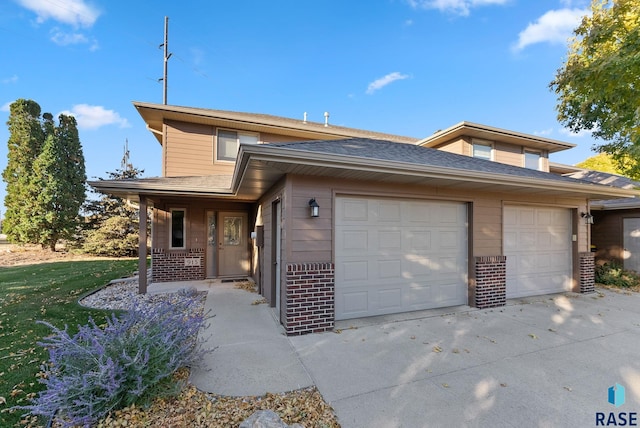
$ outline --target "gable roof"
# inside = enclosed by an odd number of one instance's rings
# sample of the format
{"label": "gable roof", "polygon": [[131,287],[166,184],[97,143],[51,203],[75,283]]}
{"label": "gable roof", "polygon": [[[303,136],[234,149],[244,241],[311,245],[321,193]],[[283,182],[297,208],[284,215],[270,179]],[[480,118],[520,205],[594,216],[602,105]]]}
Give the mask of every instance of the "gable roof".
{"label": "gable roof", "polygon": [[340,126],[315,122],[263,114],[208,109],[148,103],[138,102],[132,102],[147,125],[147,129],[153,133],[161,145],[164,120],[171,120],[258,132],[266,132],[283,135],[298,137],[302,139],[339,139],[351,137],[358,137],[382,139],[398,143],[415,144],[419,139],[415,138]]}
{"label": "gable roof", "polygon": [[216,177],[220,185],[224,182],[220,176],[168,178],[134,180],[127,183],[117,180],[106,180],[89,183],[100,190],[117,194],[157,194],[166,195],[233,198],[239,200],[256,201],[286,174],[292,174],[398,183],[438,186],[442,191],[460,189],[478,191],[540,195],[548,197],[583,197],[594,199],[632,197],[640,193],[635,190],[606,186],[572,178],[441,151],[420,146],[363,138],[327,141],[322,140],[288,143],[256,145],[241,144],[233,176],[227,189],[218,188],[206,183]]}
{"label": "gable roof", "polygon": [[522,133],[475,123],[463,121],[446,129],[437,131],[432,135],[421,140],[416,144],[427,147],[436,147],[446,142],[460,138],[463,136],[487,140],[504,142],[543,150],[547,150],[551,153],[573,148],[575,144],[560,141],[529,134]]}

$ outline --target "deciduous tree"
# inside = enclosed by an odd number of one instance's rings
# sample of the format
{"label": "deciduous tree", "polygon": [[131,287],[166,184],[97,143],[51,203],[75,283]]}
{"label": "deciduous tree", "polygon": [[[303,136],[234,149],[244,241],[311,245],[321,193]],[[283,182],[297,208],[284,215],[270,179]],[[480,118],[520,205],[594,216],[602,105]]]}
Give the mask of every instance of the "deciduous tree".
{"label": "deciduous tree", "polygon": [[557,112],[559,121],[576,133],[585,130],[592,131],[594,136],[606,141],[596,149],[611,154],[627,175],[640,178],[640,80],[640,2],[636,0],[592,0],[592,15],[584,17],[580,25],[575,30],[565,63],[558,71],[550,86],[558,96]]}

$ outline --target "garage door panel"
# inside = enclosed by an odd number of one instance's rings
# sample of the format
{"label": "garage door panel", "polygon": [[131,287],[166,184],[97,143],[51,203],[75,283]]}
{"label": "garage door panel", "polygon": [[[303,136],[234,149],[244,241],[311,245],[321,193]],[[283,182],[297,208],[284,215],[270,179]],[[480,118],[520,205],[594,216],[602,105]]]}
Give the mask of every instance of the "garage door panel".
{"label": "garage door panel", "polygon": [[354,281],[363,281],[368,279],[369,263],[366,261],[354,261],[348,262],[349,261],[341,263],[342,270],[341,268],[340,270],[342,274],[340,280],[345,282]]}
{"label": "garage door panel", "polygon": [[509,206],[504,208],[504,218],[511,220],[504,225],[504,253],[507,259],[506,267],[507,273],[507,297],[512,298],[568,291],[571,285],[572,263],[571,223],[570,210],[562,208],[542,207],[525,207]]}
{"label": "garage door panel", "polygon": [[376,298],[379,310],[387,312],[388,311],[396,312],[402,310],[402,290],[399,286],[395,288],[388,288],[382,289],[377,292]]}
{"label": "garage door panel", "polygon": [[[336,241],[336,319],[343,319],[462,304],[466,303],[467,287],[466,283],[467,251],[466,205],[461,203],[413,201],[338,197],[336,201],[335,229]],[[358,245],[346,245],[345,241],[353,238],[352,232],[362,233],[366,231],[367,249],[361,246],[366,240],[361,236]],[[364,205],[359,199],[366,199],[367,216],[362,213]],[[362,301],[366,293],[367,305]],[[350,210],[350,215],[345,215],[344,210]]]}

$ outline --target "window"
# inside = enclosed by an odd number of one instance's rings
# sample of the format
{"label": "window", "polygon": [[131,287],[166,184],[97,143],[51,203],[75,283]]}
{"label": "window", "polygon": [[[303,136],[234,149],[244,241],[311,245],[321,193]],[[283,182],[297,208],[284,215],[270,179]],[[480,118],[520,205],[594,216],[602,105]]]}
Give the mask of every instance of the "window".
{"label": "window", "polygon": [[524,164],[525,168],[537,170],[541,169],[540,168],[540,162],[541,156],[539,152],[525,151],[524,156]]}
{"label": "window", "polygon": [[171,227],[170,248],[185,248],[185,234],[186,226],[185,222],[186,218],[184,209],[171,209]]}
{"label": "window", "polygon": [[473,151],[472,156],[475,158],[485,159],[488,160],[492,160],[492,145],[489,143],[485,143],[473,141]]}
{"label": "window", "polygon": [[230,161],[235,161],[238,153],[240,143],[247,144],[258,144],[258,134],[241,133],[234,131],[222,130],[218,130],[217,137],[217,160]]}

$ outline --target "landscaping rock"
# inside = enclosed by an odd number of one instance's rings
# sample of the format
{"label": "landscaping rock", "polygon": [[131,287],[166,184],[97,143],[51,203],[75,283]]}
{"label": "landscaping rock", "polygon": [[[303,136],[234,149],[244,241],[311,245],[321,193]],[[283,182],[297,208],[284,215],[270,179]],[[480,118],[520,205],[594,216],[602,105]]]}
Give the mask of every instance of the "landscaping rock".
{"label": "landscaping rock", "polygon": [[248,418],[240,424],[239,428],[305,428],[299,424],[288,425],[282,421],[282,419],[274,412],[270,410],[259,410],[254,413]]}

